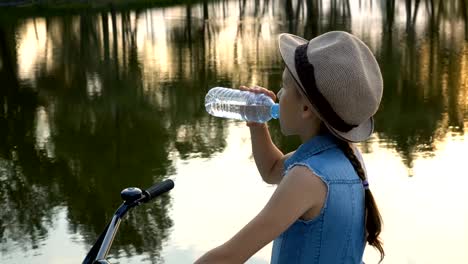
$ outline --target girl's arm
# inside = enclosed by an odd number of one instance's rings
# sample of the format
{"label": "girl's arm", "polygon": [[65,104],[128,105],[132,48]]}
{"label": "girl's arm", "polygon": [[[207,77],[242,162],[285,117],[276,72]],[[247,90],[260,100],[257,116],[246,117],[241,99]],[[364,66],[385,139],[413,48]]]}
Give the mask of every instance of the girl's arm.
{"label": "girl's arm", "polygon": [[282,174],[284,170],[284,161],[291,156],[294,152],[289,153],[285,155],[280,151],[272,141],[268,128],[266,124],[247,124],[250,128],[252,146],[252,150],[255,162],[259,172],[265,182],[272,184],[278,184],[281,180],[283,175]]}
{"label": "girl's arm", "polygon": [[[277,184],[281,181],[284,168],[284,161],[291,156],[294,152],[284,155],[272,141],[267,125],[253,122],[248,122],[247,125],[250,129],[252,146],[252,150],[255,162],[259,172],[265,182],[272,184]],[[275,93],[265,88],[257,86],[252,87],[240,86],[240,90],[256,93],[263,93],[276,101],[276,97]]]}
{"label": "girl's arm", "polygon": [[269,201],[260,213],[233,237],[228,241],[222,245],[208,252],[195,262],[195,264],[209,264],[214,263],[219,264],[244,263],[254,254],[282,233],[295,221],[308,210],[313,208],[318,214],[324,203],[327,190],[325,184],[306,167],[296,166],[289,172],[281,182]]}

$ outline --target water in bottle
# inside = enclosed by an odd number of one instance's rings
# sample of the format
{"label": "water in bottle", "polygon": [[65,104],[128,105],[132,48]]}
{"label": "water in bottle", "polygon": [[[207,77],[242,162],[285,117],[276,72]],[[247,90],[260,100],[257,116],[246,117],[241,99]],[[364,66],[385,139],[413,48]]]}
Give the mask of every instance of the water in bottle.
{"label": "water in bottle", "polygon": [[268,96],[264,94],[260,94],[228,88],[216,87],[209,90],[205,98],[205,106],[208,113],[214,116],[252,122],[264,123],[273,118],[279,118],[279,105],[274,103],[274,101]]}

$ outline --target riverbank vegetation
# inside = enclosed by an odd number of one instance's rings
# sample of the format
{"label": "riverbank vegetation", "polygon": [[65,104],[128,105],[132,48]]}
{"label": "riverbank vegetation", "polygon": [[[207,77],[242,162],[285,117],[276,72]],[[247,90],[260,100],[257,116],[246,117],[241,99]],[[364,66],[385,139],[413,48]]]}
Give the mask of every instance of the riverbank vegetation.
{"label": "riverbank vegetation", "polygon": [[0,0],[0,16],[5,18],[10,17],[41,16],[52,15],[71,14],[85,12],[98,12],[110,10],[114,10],[116,11],[130,9],[138,9],[154,7],[162,7],[183,4],[189,4],[201,2],[210,2],[206,0],[200,1],[202,0],[93,0],[95,1],[87,0]]}

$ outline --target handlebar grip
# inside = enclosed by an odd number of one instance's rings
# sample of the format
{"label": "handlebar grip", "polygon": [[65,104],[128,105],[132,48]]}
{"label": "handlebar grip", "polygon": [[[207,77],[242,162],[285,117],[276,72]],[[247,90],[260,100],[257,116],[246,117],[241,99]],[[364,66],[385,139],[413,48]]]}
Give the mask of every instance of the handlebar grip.
{"label": "handlebar grip", "polygon": [[146,197],[143,202],[147,202],[156,197],[171,190],[174,186],[174,182],[170,179],[166,179],[168,180],[164,180],[164,181],[154,185],[144,191],[144,193]]}

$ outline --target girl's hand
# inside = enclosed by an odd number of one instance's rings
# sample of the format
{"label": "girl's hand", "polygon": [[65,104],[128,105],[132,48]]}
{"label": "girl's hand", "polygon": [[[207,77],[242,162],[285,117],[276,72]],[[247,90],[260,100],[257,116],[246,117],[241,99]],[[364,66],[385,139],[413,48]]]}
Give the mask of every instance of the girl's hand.
{"label": "girl's hand", "polygon": [[[262,93],[268,96],[274,100],[272,101],[276,101],[276,94],[270,90],[267,89],[259,86],[254,86],[250,87],[244,86],[240,86],[239,89],[243,91],[247,91],[255,93]],[[265,125],[265,123],[249,122],[246,123],[248,127],[260,127]]]}

